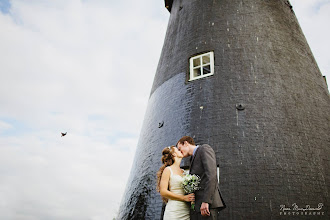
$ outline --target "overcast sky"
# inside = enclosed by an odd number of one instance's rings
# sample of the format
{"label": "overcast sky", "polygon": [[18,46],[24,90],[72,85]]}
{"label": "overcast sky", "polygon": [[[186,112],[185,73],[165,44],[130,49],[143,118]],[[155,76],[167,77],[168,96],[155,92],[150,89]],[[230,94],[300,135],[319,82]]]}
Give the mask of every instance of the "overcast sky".
{"label": "overcast sky", "polygon": [[[0,203],[0,219],[32,220],[100,220],[111,219],[116,216],[132,163],[152,83],[165,35],[169,13],[164,7],[164,0],[128,0],[124,1],[102,0],[0,0]],[[330,50],[330,0],[290,0],[323,75],[330,81],[330,62],[328,54]],[[60,132],[68,132],[67,136],[60,138]]]}

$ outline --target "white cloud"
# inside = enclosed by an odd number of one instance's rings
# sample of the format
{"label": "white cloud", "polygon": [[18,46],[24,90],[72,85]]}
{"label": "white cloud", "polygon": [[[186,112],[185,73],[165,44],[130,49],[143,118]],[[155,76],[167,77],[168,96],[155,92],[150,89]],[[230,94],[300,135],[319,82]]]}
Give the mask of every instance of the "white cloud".
{"label": "white cloud", "polygon": [[111,144],[104,144],[84,136],[69,135],[64,138],[54,137],[51,143],[48,138],[44,142],[37,137],[23,136],[16,138],[0,138],[0,155],[7,155],[0,160],[1,173],[0,190],[1,197],[0,202],[1,219],[29,219],[29,217],[36,219],[90,219],[99,215],[110,217],[118,208],[124,184],[127,180],[134,154],[133,150],[136,139],[122,139]]}
{"label": "white cloud", "polygon": [[328,57],[328,54],[330,50],[330,45],[329,41],[330,35],[330,29],[328,28],[330,19],[330,2],[327,0],[291,0],[292,5],[301,27],[304,33],[311,48],[315,58],[323,75],[325,75],[327,79],[329,86],[330,78],[330,61]]}
{"label": "white cloud", "polygon": [[8,123],[1,121],[0,122],[0,133],[7,130],[12,128],[12,125]]}
{"label": "white cloud", "polygon": [[[110,219],[115,216],[128,178],[145,110],[165,33],[168,14],[163,6],[163,2],[148,1],[142,2],[133,1],[122,3],[114,1],[80,1],[76,0],[64,1],[29,1],[13,0],[8,14],[0,13],[0,26],[2,30],[0,37],[0,64],[1,68],[0,97],[0,219]],[[164,14],[155,18],[151,7],[156,7]],[[68,131],[67,137],[59,137],[62,131]],[[6,121],[14,121],[13,125]]]}
{"label": "white cloud", "polygon": [[[47,113],[52,112],[64,113],[71,117],[89,114],[100,114],[114,120],[118,119],[117,114],[123,115],[134,123],[137,114],[142,115],[144,109],[136,108],[136,103],[145,105],[151,86],[154,72],[156,68],[158,57],[161,47],[157,38],[157,33],[151,34],[153,30],[158,30],[158,26],[165,21],[147,21],[145,17],[139,18],[136,12],[128,16],[131,11],[121,14],[111,8],[103,8],[88,2],[72,1],[62,5],[27,4],[26,1],[13,1],[12,14],[17,15],[14,19],[8,19],[8,15],[3,17],[1,26],[6,26],[8,31],[0,38],[4,42],[1,46],[3,50],[9,52],[0,54],[3,64],[3,72],[9,72],[4,79],[1,89],[2,95],[10,91],[10,94],[0,98],[8,104],[1,111],[5,116],[28,120],[26,116],[31,115],[30,119],[48,117]],[[121,127],[121,123],[117,120],[115,127],[126,130],[131,127]],[[122,111],[127,109],[135,109],[135,111]],[[18,19],[18,24],[13,21]],[[160,39],[164,37],[158,34]],[[148,28],[146,32],[142,30]]]}

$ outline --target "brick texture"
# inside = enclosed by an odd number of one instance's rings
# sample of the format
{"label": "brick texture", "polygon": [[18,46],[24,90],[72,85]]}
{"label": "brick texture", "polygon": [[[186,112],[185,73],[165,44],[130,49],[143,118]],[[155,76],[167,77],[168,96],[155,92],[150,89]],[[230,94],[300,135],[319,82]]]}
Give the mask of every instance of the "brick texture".
{"label": "brick texture", "polygon": [[[161,219],[163,203],[155,189],[157,171],[161,165],[161,151],[164,147],[175,144],[181,136],[190,135],[200,144],[206,143],[212,146],[215,151],[220,169],[220,190],[228,208],[220,212],[220,219],[240,220],[259,219],[329,219],[330,167],[330,96],[325,82],[289,3],[283,0],[173,0],[167,32],[143,124],[133,166],[117,219]],[[215,75],[188,83],[189,68],[188,60],[192,55],[214,50],[215,60]],[[317,208],[319,203],[324,204],[321,210],[304,213],[293,211],[280,211],[280,205],[293,209],[294,202],[300,208],[306,208],[306,204],[313,208]],[[239,110],[235,107],[241,103],[245,110]],[[189,166],[188,160],[184,160],[182,165]],[[158,124],[163,122],[164,126],[158,129]]]}

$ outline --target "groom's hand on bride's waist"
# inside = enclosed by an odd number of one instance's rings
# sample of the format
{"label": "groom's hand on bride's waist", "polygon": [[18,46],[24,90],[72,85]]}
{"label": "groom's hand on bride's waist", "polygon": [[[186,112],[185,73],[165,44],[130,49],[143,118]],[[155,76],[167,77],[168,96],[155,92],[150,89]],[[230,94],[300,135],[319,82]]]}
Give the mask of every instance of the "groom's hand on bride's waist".
{"label": "groom's hand on bride's waist", "polygon": [[202,217],[203,216],[210,216],[209,205],[208,203],[203,202],[200,209]]}

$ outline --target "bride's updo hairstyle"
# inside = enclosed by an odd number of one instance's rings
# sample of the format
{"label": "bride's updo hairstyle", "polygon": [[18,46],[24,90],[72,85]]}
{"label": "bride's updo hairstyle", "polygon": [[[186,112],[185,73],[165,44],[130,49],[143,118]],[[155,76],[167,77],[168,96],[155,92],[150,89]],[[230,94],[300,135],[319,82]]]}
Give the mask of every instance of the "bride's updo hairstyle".
{"label": "bride's updo hairstyle", "polygon": [[[157,191],[160,192],[160,183],[162,175],[164,170],[167,166],[171,166],[174,162],[174,155],[173,155],[175,152],[174,147],[176,146],[169,146],[171,147],[167,147],[162,150],[162,156],[161,160],[163,164],[160,168],[158,172],[157,173]],[[166,198],[162,197],[162,200],[165,202],[169,201]]]}

